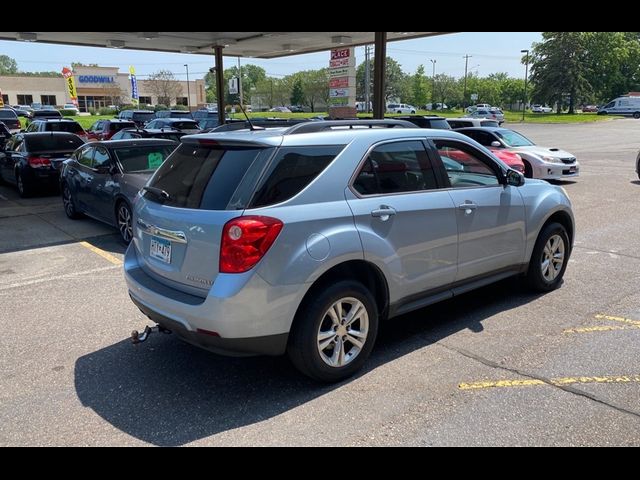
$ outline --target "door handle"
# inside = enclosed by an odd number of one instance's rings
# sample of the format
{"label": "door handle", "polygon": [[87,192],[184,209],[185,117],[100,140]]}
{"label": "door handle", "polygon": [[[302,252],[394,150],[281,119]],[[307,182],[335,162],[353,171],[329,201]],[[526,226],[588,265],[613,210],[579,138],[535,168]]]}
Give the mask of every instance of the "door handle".
{"label": "door handle", "polygon": [[458,206],[458,209],[463,210],[464,210],[467,215],[471,214],[473,211],[477,209],[478,205],[474,203],[470,202],[466,202]]}
{"label": "door handle", "polygon": [[390,217],[396,214],[396,210],[391,207],[385,205],[381,205],[379,209],[375,209],[371,211],[371,216],[375,218],[379,218],[383,221],[387,221]]}

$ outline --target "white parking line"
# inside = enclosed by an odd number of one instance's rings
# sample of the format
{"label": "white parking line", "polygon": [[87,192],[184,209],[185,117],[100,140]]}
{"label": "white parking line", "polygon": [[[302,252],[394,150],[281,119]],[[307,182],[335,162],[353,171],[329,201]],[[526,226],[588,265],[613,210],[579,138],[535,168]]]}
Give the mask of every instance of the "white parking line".
{"label": "white parking line", "polygon": [[68,279],[84,275],[105,271],[117,269],[121,268],[120,264],[111,266],[101,267],[79,272],[77,272],[50,277],[19,282],[0,286],[0,291],[32,285],[47,282]]}

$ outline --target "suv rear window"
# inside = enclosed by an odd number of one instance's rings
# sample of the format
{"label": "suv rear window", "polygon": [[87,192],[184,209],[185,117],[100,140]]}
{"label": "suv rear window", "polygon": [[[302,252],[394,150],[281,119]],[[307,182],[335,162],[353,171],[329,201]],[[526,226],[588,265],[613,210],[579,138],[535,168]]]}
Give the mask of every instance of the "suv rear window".
{"label": "suv rear window", "polygon": [[344,149],[344,145],[330,145],[326,146],[310,146],[286,147],[279,149],[260,183],[251,203],[251,207],[260,207],[282,202],[291,198],[304,189],[321,171],[325,169],[338,154]]}
{"label": "suv rear window", "polygon": [[[259,158],[263,163],[272,153],[274,149],[235,147],[213,148],[183,143],[162,165],[150,181],[150,186],[163,190],[169,194],[169,198],[162,202],[166,205],[183,208],[211,210],[224,210],[234,208],[243,208],[242,205],[229,206],[232,197],[252,164]],[[144,198],[158,202],[158,196],[146,190]]]}
{"label": "suv rear window", "polygon": [[0,109],[0,119],[17,119],[17,116],[15,112],[11,110],[5,109]]}
{"label": "suv rear window", "polygon": [[135,123],[133,122],[110,122],[109,126],[109,130],[112,131],[117,132],[125,128],[135,128]]}
{"label": "suv rear window", "polygon": [[72,133],[84,133],[84,131],[80,125],[76,122],[70,122],[66,121],[64,122],[47,122],[44,128],[48,131],[62,131]]}

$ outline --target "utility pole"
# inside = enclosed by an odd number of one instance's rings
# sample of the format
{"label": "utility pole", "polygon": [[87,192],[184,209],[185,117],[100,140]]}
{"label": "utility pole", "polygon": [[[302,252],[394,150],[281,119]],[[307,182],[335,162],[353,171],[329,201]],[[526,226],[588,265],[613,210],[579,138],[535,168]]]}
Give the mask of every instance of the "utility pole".
{"label": "utility pole", "polygon": [[240,57],[238,57],[238,76],[239,96],[239,101],[240,105],[244,105],[243,100],[242,79],[241,66],[240,61]]}
{"label": "utility pole", "polygon": [[188,101],[188,105],[189,111],[191,111],[190,106],[190,92],[189,77],[189,73],[188,64],[183,65],[186,67],[186,75],[187,83],[188,95],[187,99]]}
{"label": "utility pole", "polygon": [[431,98],[432,110],[435,109],[435,75],[436,63],[436,59],[429,59],[432,64],[432,93]]}
{"label": "utility pole", "polygon": [[524,84],[524,93],[523,104],[522,121],[524,122],[525,118],[525,114],[527,99],[527,89],[528,71],[529,51],[528,49],[524,49],[520,52],[526,54],[526,58],[525,63],[526,61]]}
{"label": "utility pole", "polygon": [[466,95],[467,81],[467,77],[468,59],[473,57],[469,55],[465,55],[463,58],[465,59],[465,72],[464,77],[463,98],[463,107],[465,110],[467,106],[466,103]]}
{"label": "utility pole", "polygon": [[365,44],[365,110],[367,113],[371,113],[370,104],[370,46]]}

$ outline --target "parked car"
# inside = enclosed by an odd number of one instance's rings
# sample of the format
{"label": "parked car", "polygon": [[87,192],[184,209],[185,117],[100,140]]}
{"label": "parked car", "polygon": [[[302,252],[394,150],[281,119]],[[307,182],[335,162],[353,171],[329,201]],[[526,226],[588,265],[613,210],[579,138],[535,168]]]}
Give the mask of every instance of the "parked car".
{"label": "parked car", "polygon": [[135,128],[136,124],[132,121],[116,119],[110,120],[99,120],[94,123],[87,132],[88,140],[91,141],[109,140],[114,134],[123,129]]}
{"label": "parked car", "polygon": [[79,114],[79,110],[77,106],[75,104],[71,103],[69,104],[64,104],[62,110],[73,111],[74,111],[77,116]]}
{"label": "parked car", "polygon": [[24,132],[33,132],[62,131],[76,134],[84,140],[85,142],[89,140],[87,133],[77,121],[70,119],[63,118],[61,119],[43,119],[35,120],[28,125]]}
{"label": "parked car", "polygon": [[554,110],[550,107],[544,106],[537,104],[535,104],[531,106],[531,111],[534,113],[550,113]]}
{"label": "parked car", "polygon": [[162,110],[155,112],[154,118],[183,118],[193,119],[192,113],[190,111],[182,110]]}
{"label": "parked car", "polygon": [[121,120],[125,120],[134,122],[137,126],[142,127],[147,122],[153,119],[155,115],[155,112],[148,110],[124,110],[119,113],[118,118]]}
{"label": "parked car", "polygon": [[215,109],[200,109],[192,113],[193,120],[199,122],[206,119],[213,119],[218,120],[218,112],[217,108]]}
{"label": "parked car", "polygon": [[0,108],[0,121],[4,123],[9,130],[11,134],[15,134],[21,131],[21,125],[17,115],[13,109],[9,108]]}
{"label": "parked car", "polygon": [[305,109],[301,106],[296,105],[292,105],[288,107],[291,112],[294,113],[304,113],[305,111]]}
{"label": "parked car", "polygon": [[407,104],[396,104],[392,103],[387,105],[386,111],[387,113],[408,114],[416,114],[417,108],[411,105]]}
{"label": "parked car", "polygon": [[269,108],[269,112],[292,113],[291,112],[291,110],[289,108],[281,106],[277,106],[270,109]]}
{"label": "parked car", "polygon": [[62,119],[62,116],[60,112],[54,109],[48,109],[42,108],[34,111],[31,116],[27,121],[32,121],[46,119]]}
{"label": "parked car", "polygon": [[593,113],[598,112],[598,106],[594,105],[584,105],[581,110],[582,110],[583,113]]}
{"label": "parked car", "polygon": [[127,244],[132,238],[132,207],[135,196],[153,173],[179,144],[175,141],[160,139],[136,139],[134,140],[115,140],[90,143],[79,149],[63,165],[60,177],[60,186],[66,216],[72,219],[80,218],[84,214],[118,228],[122,239]]}
{"label": "parked car", "polygon": [[186,134],[193,134],[201,132],[197,122],[193,120],[182,118],[162,118],[160,119],[154,119],[147,123],[145,127],[149,129],[158,129],[167,128],[180,131]]}
{"label": "parked car", "polygon": [[36,102],[35,103],[31,103],[31,108],[34,110],[38,110],[42,109],[43,106],[42,103]]}
{"label": "parked car", "polygon": [[[219,353],[289,355],[297,369],[317,380],[331,382],[346,378],[362,368],[375,343],[379,322],[513,275],[524,274],[534,290],[549,291],[559,287],[572,250],[575,227],[570,202],[562,188],[537,180],[529,180],[494,159],[478,144],[454,131],[404,128],[369,128],[373,125],[389,126],[391,120],[306,122],[283,129],[203,134],[183,137],[181,145],[154,174],[134,204],[133,240],[125,253],[124,270],[130,297],[143,313],[187,342]],[[451,149],[465,151],[474,161],[474,170],[447,171],[443,157]]]}
{"label": "parked car", "polygon": [[636,159],[636,172],[638,176],[639,180],[640,178],[640,151]]}
{"label": "parked car", "polygon": [[131,139],[142,138],[162,138],[172,140],[179,142],[181,137],[185,135],[185,133],[177,130],[169,129],[150,129],[146,128],[142,129],[137,129],[130,128],[126,129],[121,129],[111,137],[111,140]]}
{"label": "parked car", "polygon": [[0,150],[4,150],[6,142],[12,137],[12,135],[8,127],[1,121],[0,122]]}
{"label": "parked car", "polygon": [[39,133],[20,133],[13,136],[6,144],[4,151],[0,151],[0,180],[17,186],[18,192],[21,197],[27,197],[46,189],[58,188],[59,169],[62,162],[71,155],[80,146],[84,144],[83,140],[75,134],[64,132]]}
{"label": "parked car", "polygon": [[407,115],[403,116],[388,117],[400,120],[405,120],[410,122],[421,128],[426,128],[445,129],[447,130],[451,128],[444,117],[437,116],[417,115]]}
{"label": "parked car", "polygon": [[579,176],[580,166],[575,156],[563,150],[538,146],[518,132],[503,128],[484,127],[480,128],[466,128],[455,130],[473,139],[487,148],[506,149],[519,155],[524,163],[525,177],[530,178],[539,178],[549,180],[556,180],[570,178]]}
{"label": "parked car", "polygon": [[483,109],[479,108],[468,115],[472,118],[482,118],[491,119],[497,121],[500,126],[504,121],[504,114],[501,110],[497,109],[493,110],[489,109]]}
{"label": "parked car", "polygon": [[459,118],[448,118],[447,121],[452,129],[456,129],[468,127],[499,127],[498,121],[494,119],[463,117]]}
{"label": "parked car", "polygon": [[215,118],[208,118],[202,119],[198,121],[198,127],[199,127],[201,131],[210,129],[218,127],[220,124],[217,117],[217,113]]}

